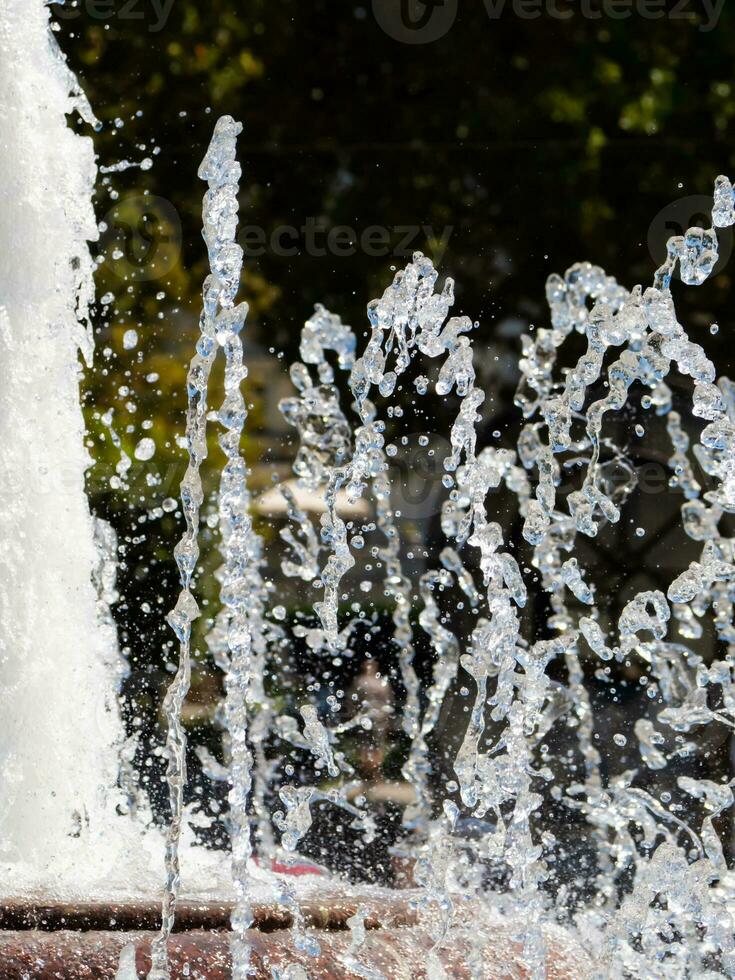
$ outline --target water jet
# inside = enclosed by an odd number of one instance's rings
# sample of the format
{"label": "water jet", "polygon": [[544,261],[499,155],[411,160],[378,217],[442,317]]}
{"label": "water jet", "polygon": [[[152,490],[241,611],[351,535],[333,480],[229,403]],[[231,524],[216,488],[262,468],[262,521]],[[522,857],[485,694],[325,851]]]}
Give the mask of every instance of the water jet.
{"label": "water jet", "polygon": [[[452,314],[455,284],[419,252],[368,307],[368,341],[320,304],[306,320],[281,412],[298,439],[292,475],[281,484],[281,574],[316,599],[289,632],[253,514],[273,504],[254,503],[242,444],[247,425],[248,306],[238,301],[244,258],[237,241],[240,123],[221,117],[198,173],[207,185],[202,217],[210,271],[203,285],[199,331],[187,378],[186,471],[181,487],[182,536],[175,554],[182,592],[168,619],[178,644],[178,663],[165,702],[170,818],[162,834],[145,804],[131,809],[120,775],[125,740],[117,693],[124,670],[109,605],[114,598],[115,537],[88,509],[77,352],[91,360],[95,158],[91,139],[72,132],[65,117],[75,111],[93,128],[95,118],[53,40],[44,3],[8,0],[0,16],[0,161],[8,194],[0,215],[0,244],[6,257],[0,282],[0,395],[4,485],[12,489],[0,514],[0,867],[0,977],[142,978],[462,977],[720,976],[735,971],[734,886],[719,821],[733,805],[732,782],[703,779],[698,767],[707,731],[734,727],[735,571],[730,515],[735,514],[735,390],[679,321],[671,279],[677,270],[684,286],[701,286],[718,262],[718,230],[735,225],[735,191],[724,175],[715,182],[711,227],[673,237],[650,286],[627,289],[597,266],[581,262],[546,282],[551,323],[522,337],[515,443],[481,445],[480,425],[486,394],[477,383],[472,319]],[[669,442],[667,465],[682,535],[691,552],[673,581],[630,586],[616,609],[589,561],[587,545],[620,524],[638,489],[639,472],[629,447],[626,410]],[[219,554],[219,604],[206,639],[211,662],[223,674],[223,764],[203,754],[212,774],[228,784],[227,850],[197,843],[186,804],[187,740],[182,714],[190,678],[193,625],[198,618],[204,504],[213,506],[205,545]],[[451,420],[442,472],[441,544],[417,577],[410,576],[389,468],[431,398]],[[347,820],[360,850],[374,847],[376,800],[399,790],[405,890],[349,882],[302,858],[299,852],[321,809]],[[589,674],[605,684],[612,664],[640,668],[646,698],[634,726],[637,765],[616,773],[597,730]],[[354,658],[363,634],[377,643],[376,581],[391,619],[387,649],[372,652],[395,666],[388,696],[376,659],[356,684],[354,705],[327,676]],[[296,638],[323,667],[326,701],[314,684],[286,707],[272,691]],[[406,746],[399,781],[370,784],[383,745],[400,737]],[[437,741],[446,713],[464,719],[444,779]],[[513,499],[520,532],[508,539],[496,513],[501,492]],[[547,818],[559,806],[583,839],[578,850]],[[210,501],[201,477],[216,447],[223,464]],[[428,682],[417,669],[417,650],[432,651]],[[706,628],[715,638],[715,655],[705,657],[699,642]],[[674,400],[672,373],[686,380],[685,397]]]}

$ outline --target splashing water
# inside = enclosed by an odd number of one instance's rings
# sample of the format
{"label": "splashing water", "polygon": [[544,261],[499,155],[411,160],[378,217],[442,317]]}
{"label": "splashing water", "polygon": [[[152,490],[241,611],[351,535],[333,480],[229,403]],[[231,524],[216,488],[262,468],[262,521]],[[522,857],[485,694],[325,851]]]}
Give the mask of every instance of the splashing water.
{"label": "splashing water", "polygon": [[[66,124],[70,114],[94,130],[99,126],[51,31],[45,0],[7,0],[0,8],[0,162],[5,186],[0,216],[0,432],[3,441],[0,474],[6,497],[0,516],[0,710],[0,858],[3,898],[72,901],[108,901],[159,895],[162,870],[162,843],[130,762],[136,748],[124,734],[117,693],[128,667],[119,651],[110,607],[116,600],[117,543],[113,528],[90,514],[84,475],[91,461],[86,446],[79,392],[79,351],[90,365],[93,353],[90,311],[94,301],[93,260],[89,248],[99,235],[92,202],[97,171],[91,137],[78,135]],[[189,895],[230,894],[229,878],[218,859],[203,848],[191,849],[192,833],[186,827],[184,845],[191,872]],[[131,463],[126,456],[119,472],[121,483]],[[107,412],[104,423],[120,446]]]}
{"label": "splashing water", "polygon": [[[462,947],[474,976],[483,977],[484,951],[499,913],[531,977],[545,977],[557,921],[597,954],[595,965],[578,962],[579,975],[647,978],[733,975],[735,971],[735,889],[723,827],[734,802],[733,781],[701,778],[710,736],[735,728],[735,554],[729,530],[735,509],[735,388],[679,323],[670,286],[677,268],[684,286],[705,283],[718,259],[717,229],[735,225],[735,193],[728,177],[716,179],[711,227],[672,238],[651,286],[627,290],[599,268],[583,262],[546,282],[551,324],[523,338],[516,400],[520,433],[512,449],[477,445],[485,394],[476,383],[469,318],[451,315],[455,289],[420,252],[368,308],[369,337],[362,352],[350,327],[320,305],[305,324],[282,413],[299,438],[293,470],[300,489],[325,501],[318,523],[300,506],[289,484],[282,486],[289,526],[281,530],[284,575],[322,590],[310,624],[292,629],[327,666],[351,657],[365,621],[364,599],[348,593],[368,562],[380,568],[391,618],[390,650],[403,691],[404,777],[413,795],[404,812],[402,849],[413,861],[412,901],[434,942],[424,964],[429,977],[443,977],[442,948]],[[10,186],[0,217],[0,241],[11,241],[0,308],[4,472],[13,491],[0,517],[3,544],[0,588],[2,860],[24,868],[36,886],[49,888],[47,865],[88,852],[100,873],[135,864],[133,842],[157,843],[147,830],[120,829],[119,752],[123,742],[114,683],[122,671],[108,605],[114,598],[114,535],[91,517],[82,491],[85,467],[76,360],[79,346],[88,358],[95,165],[90,141],[66,129],[65,112],[92,116],[51,39],[44,5],[7,0],[0,17],[0,117],[5,118],[0,158]],[[281,613],[264,574],[264,545],[252,526],[248,468],[243,455],[246,303],[237,304],[243,256],[236,242],[239,124],[228,116],[219,120],[199,174],[208,184],[202,215],[211,272],[204,284],[200,332],[188,374],[187,471],[180,490],[186,526],[175,554],[182,590],[169,620],[179,642],[179,667],[165,700],[171,820],[167,829],[162,929],[154,945],[151,978],[168,978],[167,946],[181,889],[181,852],[186,849],[186,741],[181,712],[189,685],[203,487],[200,469],[208,458],[208,421],[216,422],[225,463],[217,493],[221,608],[206,643],[225,677],[224,722],[231,848],[233,977],[248,977],[255,862],[273,856],[273,827],[286,854],[295,854],[312,826],[315,806],[341,810],[369,846],[375,834],[374,816],[347,757],[347,737],[380,724],[380,712],[368,707],[344,723],[304,698],[279,714],[264,687],[287,643]],[[660,587],[625,593],[619,614],[598,578],[588,543],[620,524],[640,488],[623,410],[657,421],[670,443],[670,490],[680,495],[680,529],[698,555]],[[457,407],[443,469],[442,543],[418,582],[407,572],[389,466],[402,390],[424,398],[430,391]],[[620,772],[600,735],[585,665],[605,681],[612,666],[635,663],[648,701],[628,733],[613,736],[634,766]],[[364,909],[349,919],[351,941],[343,964],[359,977],[382,977],[370,962]],[[294,914],[294,949],[316,957],[320,944],[302,923],[296,886],[276,877],[274,895]],[[437,745],[442,717],[460,704],[466,722],[443,782]],[[589,848],[588,870],[577,871],[552,808],[575,820]],[[522,532],[506,541],[496,504],[500,490],[515,499]],[[209,379],[220,348],[224,355],[224,398],[217,412],[209,412]],[[285,762],[294,747],[308,757],[315,779],[304,785]],[[417,649],[432,650],[432,678],[422,686],[416,668]],[[359,527],[344,510],[366,500],[376,519]],[[673,374],[688,380],[690,405],[674,404]],[[719,655],[706,661],[698,644],[707,631],[717,638]],[[565,361],[575,334],[586,348],[570,368]],[[284,758],[265,751],[266,738],[281,744]],[[264,805],[269,790],[280,800],[272,816]],[[119,976],[135,969],[126,946]],[[273,975],[307,976],[296,963]],[[64,461],[70,484],[52,484]]]}
{"label": "splashing water", "polygon": [[190,462],[180,488],[186,529],[175,553],[183,587],[169,621],[180,643],[179,669],[164,702],[168,725],[169,784],[172,815],[168,830],[166,883],[161,934],[153,945],[150,980],[168,978],[167,943],[173,924],[180,882],[179,853],[184,804],[186,738],[180,715],[191,677],[191,623],[200,614],[191,586],[199,555],[198,532],[203,494],[200,468],[207,455],[208,385],[212,367],[220,347],[225,354],[224,399],[216,418],[224,430],[218,439],[226,459],[218,495],[221,547],[224,563],[220,573],[222,610],[209,646],[226,675],[225,719],[228,731],[232,865],[237,901],[233,916],[233,972],[236,978],[248,976],[250,958],[247,931],[253,919],[249,904],[249,863],[252,852],[248,803],[252,787],[253,757],[248,740],[250,704],[259,702],[266,715],[269,708],[262,687],[262,664],[257,681],[253,676],[257,655],[261,655],[269,632],[261,614],[266,590],[260,574],[262,544],[252,530],[247,467],[239,449],[247,413],[240,386],[247,375],[240,336],[248,311],[247,303],[235,305],[244,254],[235,241],[237,222],[237,193],[241,170],[236,160],[236,141],[242,127],[230,117],[221,117],[198,175],[209,184],[203,206],[204,236],[212,272],[204,284],[200,336],[188,376],[187,444]]}
{"label": "splashing water", "polygon": [[[368,312],[372,332],[360,357],[352,330],[319,305],[302,332],[301,361],[290,369],[297,395],[282,402],[281,411],[300,437],[294,471],[304,489],[323,494],[326,508],[317,530],[284,487],[292,528],[280,532],[292,555],[282,562],[283,573],[322,586],[315,628],[295,627],[312,650],[327,657],[348,653],[359,619],[340,620],[341,592],[365,545],[364,528],[352,534],[338,511],[341,491],[351,503],[370,493],[377,520],[373,529],[386,542],[371,549],[380,558],[393,611],[395,653],[406,695],[403,725],[413,744],[403,770],[416,794],[403,822],[411,830],[419,908],[436,910],[430,970],[442,976],[437,951],[461,938],[469,944],[480,976],[485,935],[456,921],[456,906],[473,898],[510,912],[530,976],[545,976],[550,925],[558,913],[601,949],[599,975],[682,976],[733,968],[732,882],[714,821],[733,804],[732,784],[679,775],[676,782],[688,806],[667,806],[672,794],[656,791],[656,777],[673,759],[660,748],[673,734],[718,723],[732,726],[733,548],[718,524],[735,509],[735,387],[725,378],[715,384],[715,368],[677,321],[669,282],[678,263],[684,284],[704,283],[717,261],[717,232],[693,230],[673,241],[651,288],[628,291],[597,267],[581,263],[546,284],[552,325],[524,338],[517,403],[524,420],[517,451],[477,447],[476,428],[485,394],[476,387],[467,317],[448,317],[454,299],[451,279],[437,292],[437,272],[419,253]],[[681,527],[704,551],[667,589],[633,594],[614,623],[576,541],[617,523],[636,488],[637,471],[603,426],[608,416],[621,412],[638,385],[651,393],[641,400],[663,418],[672,443],[672,486],[682,491]],[[447,545],[439,555],[440,568],[422,575],[417,625],[427,636],[434,654],[433,681],[422,696],[414,666],[413,588],[402,570],[398,527],[390,503],[384,407],[410,368],[440,359],[433,386],[438,395],[460,397],[443,484],[451,489],[441,515]],[[583,663],[591,655],[604,663],[635,660],[645,666],[648,698],[661,706],[656,718],[640,717],[634,725],[642,764],[617,776],[605,775]],[[585,817],[594,854],[591,901],[576,910],[566,904],[568,888],[544,889],[566,848],[545,825],[545,796],[551,796]],[[429,738],[460,669],[473,679],[476,695],[454,764],[458,791],[431,796]],[[303,735],[294,719],[281,718],[280,733],[310,750],[320,768],[337,778],[339,730],[302,705]],[[287,849],[295,849],[311,825],[315,787],[284,786],[279,792],[287,812],[274,815]],[[690,442],[665,381],[673,368],[693,380],[691,416],[705,421],[693,456],[712,482],[704,493],[694,478]],[[491,510],[491,492],[503,485],[516,497],[532,572],[511,554]],[[583,780],[552,770],[545,744],[561,723],[575,732]],[[455,589],[468,598],[478,622],[468,636],[453,633],[438,598]],[[727,655],[709,666],[679,639],[696,639],[709,608]],[[533,590],[530,573],[550,599],[544,640],[529,635],[522,613]],[[557,371],[558,352],[573,331],[587,338],[587,350],[569,372]],[[717,179],[714,225],[734,223],[732,187]],[[456,830],[467,814],[484,821],[469,864]],[[490,894],[473,864],[486,859],[502,870],[502,887]],[[565,462],[571,457],[582,470],[581,487],[559,492]],[[376,976],[356,955],[363,936],[359,914],[353,920],[352,971]],[[330,353],[346,376],[355,420],[343,408]],[[413,384],[420,395],[430,386],[422,372]]]}

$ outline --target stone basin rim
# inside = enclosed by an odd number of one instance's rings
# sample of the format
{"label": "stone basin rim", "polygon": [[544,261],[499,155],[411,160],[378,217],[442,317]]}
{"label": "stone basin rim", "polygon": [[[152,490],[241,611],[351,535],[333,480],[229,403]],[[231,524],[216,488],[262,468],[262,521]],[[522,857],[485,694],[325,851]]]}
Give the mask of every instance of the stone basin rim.
{"label": "stone basin rim", "polygon": [[[27,900],[11,898],[0,901],[0,932],[38,931],[43,932],[154,931],[160,927],[161,902],[147,901],[75,902]],[[347,899],[344,895],[326,894],[297,901],[305,927],[328,931],[348,929],[347,921],[361,908],[367,911],[365,926],[369,929],[391,928],[417,924],[418,918],[408,898],[394,898],[356,895]],[[185,901],[178,902],[174,931],[180,933],[196,930],[229,931],[234,901]],[[260,932],[270,932],[293,927],[295,914],[286,906],[273,902],[254,902],[253,907],[253,929]]]}

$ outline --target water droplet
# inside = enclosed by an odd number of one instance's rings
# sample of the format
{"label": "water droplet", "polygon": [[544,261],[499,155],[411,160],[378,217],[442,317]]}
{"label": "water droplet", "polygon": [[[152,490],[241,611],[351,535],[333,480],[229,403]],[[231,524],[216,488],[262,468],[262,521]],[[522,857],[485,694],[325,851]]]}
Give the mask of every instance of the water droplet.
{"label": "water droplet", "polygon": [[155,442],[150,438],[142,438],[137,444],[134,451],[135,458],[140,461],[146,461],[150,459],[154,456],[156,449]]}

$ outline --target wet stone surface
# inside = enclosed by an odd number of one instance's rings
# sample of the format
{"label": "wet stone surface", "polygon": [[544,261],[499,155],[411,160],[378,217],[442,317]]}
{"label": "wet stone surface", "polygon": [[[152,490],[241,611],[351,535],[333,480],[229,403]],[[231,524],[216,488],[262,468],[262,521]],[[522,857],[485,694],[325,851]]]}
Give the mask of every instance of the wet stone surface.
{"label": "wet stone surface", "polygon": [[[143,980],[150,967],[150,945],[156,933],[100,932],[8,932],[0,933],[0,978],[9,980],[115,980],[122,949],[134,947],[137,978]],[[283,929],[272,933],[253,933],[250,937],[255,980],[272,980],[272,970],[299,964],[316,980],[351,980],[358,975],[350,967],[351,938],[346,931],[319,931],[320,954],[315,958],[295,950],[291,933]],[[376,970],[392,980],[423,980],[427,977],[426,956],[433,942],[427,932],[417,927],[401,927],[391,930],[373,930],[359,954],[359,962]],[[231,980],[230,937],[224,933],[193,931],[173,935],[169,944],[169,961],[172,980]],[[529,974],[519,963],[520,946],[501,932],[488,941],[482,975],[489,980],[524,980]],[[547,964],[547,977],[556,980],[575,980],[589,975],[582,967],[584,956],[553,952]],[[448,977],[470,980],[471,973],[461,944],[454,944],[451,949],[442,951],[440,959]]]}

